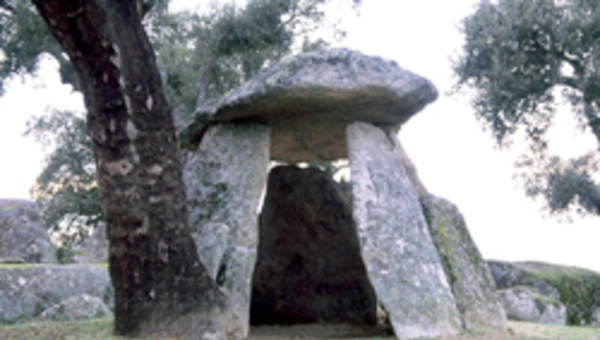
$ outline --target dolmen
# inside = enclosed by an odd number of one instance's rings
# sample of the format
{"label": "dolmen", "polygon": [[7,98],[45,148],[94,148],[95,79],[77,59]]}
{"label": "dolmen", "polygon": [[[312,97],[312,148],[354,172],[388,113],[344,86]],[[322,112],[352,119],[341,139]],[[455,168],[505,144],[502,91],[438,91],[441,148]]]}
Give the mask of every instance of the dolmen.
{"label": "dolmen", "polygon": [[[299,311],[315,316],[303,321],[360,322],[377,322],[376,310],[383,310],[397,337],[403,339],[444,336],[457,333],[464,328],[492,327],[505,328],[506,317],[497,299],[489,270],[474,245],[452,247],[448,240],[432,233],[443,232],[458,222],[460,229],[452,229],[450,242],[472,242],[460,215],[454,207],[428,194],[417,178],[397,137],[400,126],[438,97],[438,92],[430,81],[398,66],[395,62],[345,49],[331,49],[292,56],[264,70],[246,83],[217,100],[203,103],[196,109],[193,122],[179,135],[181,144],[188,152],[184,171],[192,229],[201,259],[218,284],[230,297],[237,327],[247,336],[250,323],[250,311],[264,314],[251,317],[267,324],[270,318],[280,324],[303,322],[302,317],[290,311]],[[297,169],[274,171],[282,180],[268,180],[271,164],[333,161],[347,158],[350,170],[348,197],[339,192],[328,198],[318,198],[318,189],[333,186],[325,180],[297,182],[316,191],[297,204],[283,204],[285,199],[302,200],[301,196],[293,194],[295,180],[286,180],[286,176],[305,176]],[[312,204],[324,207],[318,214],[338,214],[345,225],[329,232],[335,241],[321,240],[314,221],[322,221],[322,228],[337,228],[336,224],[312,216],[305,232],[281,232],[279,237],[259,234],[258,215],[262,208],[263,197],[271,195],[267,182],[284,192],[260,219],[265,223],[281,223],[282,209]],[[344,295],[341,290],[351,286],[359,300],[339,297],[340,305],[320,308],[301,306],[303,298],[292,299],[288,290],[277,297],[267,295],[269,289],[253,288],[253,280],[280,282],[291,287],[303,287],[298,282],[286,281],[285,270],[300,271],[306,269],[308,261],[321,270],[307,270],[305,275],[297,275],[309,287],[330,287],[306,294],[316,303],[324,295]],[[260,250],[272,254],[269,262],[260,262],[256,272],[259,241],[273,245],[313,244],[310,251],[297,251],[298,257],[290,256],[293,251]],[[345,318],[325,311],[353,308],[361,304],[372,310],[350,314]],[[354,282],[334,278],[347,276],[346,271],[365,275]],[[345,256],[359,263],[334,265],[336,258]],[[261,233],[277,233],[277,228],[261,225]],[[332,200],[342,200],[338,208],[327,210]],[[435,241],[451,247],[440,253]],[[321,278],[308,278],[312,272],[323,273]],[[455,268],[456,263],[475,269]],[[478,276],[462,279],[461,274]],[[350,213],[338,212],[348,206]]]}

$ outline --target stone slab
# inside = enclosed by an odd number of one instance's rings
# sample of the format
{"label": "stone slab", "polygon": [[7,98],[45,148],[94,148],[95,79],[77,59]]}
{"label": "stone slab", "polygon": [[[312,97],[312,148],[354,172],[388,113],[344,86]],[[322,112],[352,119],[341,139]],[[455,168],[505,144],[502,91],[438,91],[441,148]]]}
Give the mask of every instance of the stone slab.
{"label": "stone slab", "polygon": [[463,327],[473,331],[484,330],[488,328],[495,328],[503,330],[507,329],[506,314],[498,297],[494,280],[487,264],[481,255],[470,235],[463,217],[457,207],[447,200],[427,193],[420,199],[431,234],[441,259],[460,313]]}
{"label": "stone slab", "polygon": [[404,167],[401,154],[395,143],[395,136],[387,134],[382,130],[369,123],[359,122],[348,125],[347,132],[353,199],[353,212],[359,238],[361,252],[370,280],[379,299],[389,315],[390,321],[397,337],[404,339],[423,337],[438,337],[457,333],[460,327],[459,314],[441,262],[431,237],[416,193]]}
{"label": "stone slab", "polygon": [[244,120],[253,120],[269,124],[272,128],[272,139],[271,158],[288,162],[333,160],[346,157],[345,128],[347,124],[357,121],[367,121],[396,128],[429,103],[437,98],[437,90],[428,80],[398,66],[395,62],[345,49],[331,49],[296,55],[285,59],[261,72],[246,83],[217,100],[207,102],[196,109],[194,122],[187,127],[181,135],[182,146],[193,148],[201,141],[208,126],[217,122]]}
{"label": "stone slab", "polygon": [[256,258],[258,237],[258,210],[266,183],[269,160],[270,128],[262,124],[243,122],[242,123],[216,124],[209,129],[197,150],[188,156],[184,168],[184,176],[188,198],[190,225],[197,244],[200,260],[215,277],[217,284],[222,287],[229,297],[235,321],[244,338],[248,335],[251,285]]}

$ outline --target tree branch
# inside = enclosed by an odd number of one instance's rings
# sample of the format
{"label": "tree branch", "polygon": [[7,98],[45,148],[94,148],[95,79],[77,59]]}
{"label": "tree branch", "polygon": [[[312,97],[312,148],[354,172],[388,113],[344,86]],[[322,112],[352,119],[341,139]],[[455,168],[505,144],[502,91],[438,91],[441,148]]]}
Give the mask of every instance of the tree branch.
{"label": "tree branch", "polygon": [[572,77],[563,76],[559,76],[558,81],[559,84],[567,86],[577,90],[580,90],[576,79]]}
{"label": "tree branch", "polygon": [[583,74],[584,72],[584,68],[579,61],[573,58],[570,58],[564,51],[560,51],[556,53],[555,52],[555,56],[571,65],[575,70],[577,74]]}

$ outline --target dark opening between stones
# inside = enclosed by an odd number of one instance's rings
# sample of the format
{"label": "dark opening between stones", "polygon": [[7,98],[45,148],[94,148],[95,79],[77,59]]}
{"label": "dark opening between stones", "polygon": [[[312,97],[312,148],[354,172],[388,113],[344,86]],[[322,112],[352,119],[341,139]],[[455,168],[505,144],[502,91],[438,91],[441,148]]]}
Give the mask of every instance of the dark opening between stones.
{"label": "dark opening between stones", "polygon": [[256,325],[319,323],[324,324],[345,323],[361,325],[377,325],[377,299],[366,273],[360,254],[358,240],[352,216],[350,184],[336,183],[327,172],[314,168],[301,169],[295,166],[279,166],[272,169],[269,176],[266,196],[260,217],[258,257],[253,278],[251,305],[251,324]]}

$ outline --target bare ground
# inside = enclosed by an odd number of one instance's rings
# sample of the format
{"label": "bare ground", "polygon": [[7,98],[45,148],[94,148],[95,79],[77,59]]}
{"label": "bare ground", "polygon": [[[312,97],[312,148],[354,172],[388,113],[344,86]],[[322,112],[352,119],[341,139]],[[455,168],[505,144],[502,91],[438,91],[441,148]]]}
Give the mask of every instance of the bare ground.
{"label": "bare ground", "polygon": [[[112,320],[106,319],[73,322],[32,322],[14,325],[0,325],[0,340],[55,340],[59,339],[68,340],[123,340],[127,338],[112,335]],[[394,336],[385,334],[384,330],[346,325],[301,325],[297,326],[272,326],[252,327],[249,340],[315,340],[319,339],[340,340],[397,340]],[[469,333],[450,337],[442,337],[435,340],[600,340],[600,328],[570,327],[519,322],[510,321],[508,332]],[[433,340],[424,338],[420,340]]]}
{"label": "bare ground", "polygon": [[[279,326],[261,327],[253,327],[249,340],[316,340],[320,339],[339,340],[397,340],[393,335],[385,334],[385,331],[369,328],[364,328],[348,325],[303,325],[283,327]],[[509,322],[509,329],[503,332],[499,331],[474,332],[452,336],[437,338],[435,340],[600,340],[600,328],[571,327],[519,322]]]}

